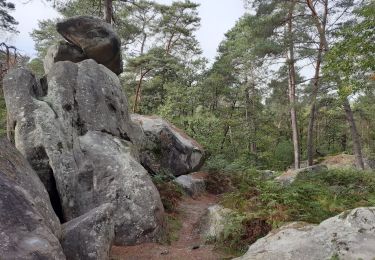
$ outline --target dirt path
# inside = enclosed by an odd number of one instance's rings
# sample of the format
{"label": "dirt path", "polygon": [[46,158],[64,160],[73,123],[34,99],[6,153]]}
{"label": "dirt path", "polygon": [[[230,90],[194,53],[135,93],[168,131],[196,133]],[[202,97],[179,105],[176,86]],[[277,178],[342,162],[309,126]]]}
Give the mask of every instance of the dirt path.
{"label": "dirt path", "polygon": [[179,233],[179,239],[170,245],[162,245],[154,243],[141,244],[136,246],[120,247],[112,247],[112,257],[113,260],[138,260],[149,259],[191,260],[195,259],[210,260],[222,259],[223,257],[214,251],[212,245],[204,245],[197,231],[199,222],[208,207],[216,204],[218,199],[215,195],[206,194],[194,199],[187,197],[182,200],[179,207],[180,216],[181,216],[182,227]]}

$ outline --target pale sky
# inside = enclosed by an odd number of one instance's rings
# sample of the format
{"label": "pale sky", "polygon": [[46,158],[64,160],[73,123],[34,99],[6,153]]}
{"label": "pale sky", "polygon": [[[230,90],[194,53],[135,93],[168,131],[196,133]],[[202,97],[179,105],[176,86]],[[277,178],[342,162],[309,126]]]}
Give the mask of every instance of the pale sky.
{"label": "pale sky", "polygon": [[[194,2],[200,3],[199,12],[201,19],[201,28],[197,33],[197,37],[202,47],[204,56],[212,62],[216,55],[216,51],[219,44],[224,38],[224,34],[235,25],[235,23],[245,12],[243,0],[195,0]],[[11,14],[13,15],[19,23],[17,28],[20,32],[17,36],[13,36],[9,39],[7,41],[16,46],[22,52],[32,57],[35,56],[34,43],[30,36],[30,32],[35,28],[37,28],[38,20],[57,17],[58,16],[57,12],[42,0],[16,0],[12,1],[16,4],[16,11]],[[172,3],[172,0],[157,0],[157,2],[164,3]],[[2,34],[0,37],[4,37]]]}

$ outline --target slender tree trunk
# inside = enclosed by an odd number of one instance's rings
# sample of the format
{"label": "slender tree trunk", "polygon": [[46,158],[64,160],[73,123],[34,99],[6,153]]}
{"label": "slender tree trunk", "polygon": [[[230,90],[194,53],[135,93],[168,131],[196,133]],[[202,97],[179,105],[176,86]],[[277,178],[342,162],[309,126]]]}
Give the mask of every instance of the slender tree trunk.
{"label": "slender tree trunk", "polygon": [[[137,86],[135,95],[135,99],[133,109],[133,113],[136,113],[138,110],[138,105],[140,101],[140,97],[141,93],[143,80],[144,76],[149,72],[143,73],[143,69],[141,67],[140,72],[140,79]],[[147,38],[147,34],[145,33],[143,33],[143,37],[140,51],[140,55],[143,55]],[[143,25],[143,32],[145,27]]]}
{"label": "slender tree trunk", "polygon": [[307,132],[307,152],[308,166],[312,166],[313,165],[314,153],[314,127],[316,111],[316,98],[313,98],[312,103],[310,109],[309,118],[309,122]]}
{"label": "slender tree trunk", "polygon": [[111,24],[112,23],[113,13],[113,0],[104,0],[104,19],[107,23]]}
{"label": "slender tree trunk", "polygon": [[295,169],[300,168],[300,154],[299,141],[298,128],[296,106],[295,108],[296,102],[296,77],[295,66],[294,51],[293,28],[293,16],[294,8],[296,3],[294,0],[289,10],[288,19],[288,26],[289,48],[288,66],[289,76],[289,84],[288,93],[290,105],[290,112],[291,120],[292,136],[294,151],[294,165]]}
{"label": "slender tree trunk", "polygon": [[141,68],[140,78],[138,82],[138,84],[136,90],[134,103],[133,108],[133,113],[137,113],[138,111],[138,107],[140,100],[141,87],[142,87],[143,80],[146,75],[151,69],[144,71]]}
{"label": "slender tree trunk", "polygon": [[314,126],[316,117],[317,109],[316,101],[320,85],[320,71],[323,53],[323,52],[328,50],[328,43],[326,37],[326,28],[328,12],[328,0],[324,0],[324,10],[322,20],[319,17],[315,8],[311,0],[305,0],[311,12],[312,17],[319,34],[319,47],[318,54],[316,62],[314,79],[313,80],[313,86],[310,109],[309,122],[307,133],[307,151],[308,165],[311,166],[313,165],[314,153]]}
{"label": "slender tree trunk", "polygon": [[347,121],[350,127],[352,137],[353,145],[353,152],[355,156],[356,160],[356,164],[357,168],[364,170],[364,166],[363,157],[362,153],[360,136],[359,136],[358,132],[350,105],[350,104],[347,98],[345,98],[343,105],[345,112]]}

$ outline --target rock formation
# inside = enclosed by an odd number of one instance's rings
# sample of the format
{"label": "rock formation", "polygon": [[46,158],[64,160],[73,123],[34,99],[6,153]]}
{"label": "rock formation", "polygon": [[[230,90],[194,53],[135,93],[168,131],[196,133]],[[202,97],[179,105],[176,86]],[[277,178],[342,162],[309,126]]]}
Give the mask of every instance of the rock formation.
{"label": "rock formation", "polygon": [[84,54],[82,49],[68,42],[60,41],[60,42],[49,47],[46,55],[43,62],[44,68],[45,73],[48,74],[53,64],[59,61],[67,61],[78,62],[82,61],[88,57]]}
{"label": "rock formation", "polygon": [[70,260],[88,260],[109,259],[110,251],[114,235],[114,224],[112,219],[114,207],[108,203],[94,209],[83,215],[64,224],[63,227],[63,232],[61,242],[66,257]]}
{"label": "rock formation", "polygon": [[[78,17],[69,18],[61,22],[57,23],[56,27],[58,32],[69,42],[82,50],[84,55],[85,55],[90,59],[94,59],[97,63],[102,64],[118,75],[123,72],[123,65],[121,55],[121,43],[119,38],[109,24],[98,18],[87,16],[76,16]],[[66,59],[72,61],[74,60],[68,59]]]}
{"label": "rock formation", "polygon": [[61,235],[60,223],[52,208],[47,192],[37,175],[28,163],[16,149],[12,144],[4,140],[0,140],[0,244],[0,259],[65,259],[63,252],[58,239]]}
{"label": "rock formation", "polygon": [[37,172],[49,191],[53,190],[55,181],[63,213],[62,219],[69,221],[104,203],[112,203],[116,209],[114,214],[116,238],[116,244],[132,244],[144,241],[157,239],[160,232],[163,208],[157,191],[146,171],[132,156],[132,144],[128,141],[137,139],[136,127],[133,127],[128,115],[126,98],[122,92],[118,77],[108,69],[92,60],[85,60],[79,63],[75,63],[67,61],[54,63],[43,87],[35,79],[31,73],[23,69],[18,69],[9,73],[4,81],[4,90],[10,121],[14,128],[16,146],[25,156]]}
{"label": "rock formation", "polygon": [[319,225],[314,225],[295,222],[287,225],[273,232],[251,245],[248,251],[243,257],[237,258],[239,260],[256,260],[254,259],[274,260],[315,259],[372,259],[375,255],[375,207],[370,208],[358,208],[326,220]]}
{"label": "rock formation", "polygon": [[[5,209],[0,212],[2,220],[0,224],[0,251],[4,256],[13,255],[21,259],[30,259],[35,250],[39,256],[48,259],[65,259],[63,251],[68,259],[108,259],[111,245],[128,245],[159,240],[163,232],[164,211],[159,194],[147,170],[153,173],[167,171],[177,176],[197,170],[204,162],[204,152],[200,145],[174,126],[159,118],[134,115],[132,121],[128,112],[128,104],[117,75],[122,72],[120,41],[109,25],[96,18],[82,16],[69,19],[57,24],[57,30],[69,42],[60,42],[49,49],[44,62],[46,74],[40,81],[27,69],[18,68],[8,73],[4,79],[3,86],[12,141],[31,166],[27,164],[20,154],[14,153],[14,148],[0,153],[5,159],[0,158],[0,207]],[[61,236],[60,221],[64,223]],[[25,230],[21,225],[28,225]],[[5,147],[10,144],[0,144]]]}
{"label": "rock formation", "polygon": [[200,145],[193,139],[188,136],[181,130],[159,117],[155,116],[145,116],[136,114],[132,114],[131,119],[142,128],[145,135],[144,145],[140,155],[140,160],[143,166],[152,173],[167,173],[176,176],[184,175],[199,170],[202,165],[203,165],[205,157],[205,153],[201,145]]}

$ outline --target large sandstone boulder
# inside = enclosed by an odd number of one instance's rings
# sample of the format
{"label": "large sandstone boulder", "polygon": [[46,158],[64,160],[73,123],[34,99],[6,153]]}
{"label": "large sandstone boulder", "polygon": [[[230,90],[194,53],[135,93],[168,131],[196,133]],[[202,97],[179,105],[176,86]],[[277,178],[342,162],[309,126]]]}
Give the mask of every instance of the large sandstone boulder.
{"label": "large sandstone boulder", "polygon": [[63,225],[63,233],[61,241],[62,246],[67,259],[72,260],[105,260],[109,259],[110,251],[114,237],[114,232],[113,213],[114,207],[108,203],[100,206],[79,217],[68,222]]}
{"label": "large sandstone boulder", "polygon": [[44,68],[45,73],[48,74],[53,64],[59,61],[71,61],[76,63],[82,61],[87,58],[85,54],[83,53],[82,49],[70,43],[62,41],[59,42],[49,47],[46,55],[43,62]]}
{"label": "large sandstone boulder", "polygon": [[144,149],[140,155],[140,159],[143,166],[152,173],[161,173],[166,172],[178,176],[197,171],[204,164],[205,154],[203,148],[193,139],[188,136],[181,130],[159,117],[155,116],[148,116],[133,114],[131,116],[132,121],[138,124],[142,128],[145,135],[145,141]]}
{"label": "large sandstone boulder", "polygon": [[163,209],[158,192],[145,169],[135,159],[136,152],[129,140],[137,144],[140,132],[129,120],[127,101],[122,91],[118,77],[105,67],[92,60],[85,60],[79,63],[65,61],[55,63],[47,77],[47,86],[41,87],[29,71],[22,69],[15,70],[6,75],[4,82],[4,91],[10,123],[14,130],[14,139],[16,146],[26,157],[50,191],[56,186],[62,213],[61,219],[69,221],[105,203],[112,203],[115,208],[114,216],[115,228],[115,244],[120,245],[157,240],[161,232]]}
{"label": "large sandstone boulder", "polygon": [[0,140],[0,259],[65,259],[63,252],[58,239],[61,234],[60,223],[52,208],[47,192],[36,174],[29,164],[15,148],[15,147],[5,140]]}
{"label": "large sandstone boulder", "polygon": [[56,26],[57,30],[66,40],[82,49],[84,54],[89,58],[94,60],[100,64],[102,64],[118,75],[123,72],[123,65],[121,55],[121,43],[119,38],[113,30],[111,25],[98,18],[87,16],[79,16],[73,17],[60,22]]}
{"label": "large sandstone boulder", "polygon": [[250,247],[248,251],[243,257],[237,258],[239,260],[254,260],[258,259],[271,260],[280,260],[309,259],[313,260],[328,259],[359,259],[370,260],[374,258],[375,254],[375,207],[370,208],[358,208],[349,212],[345,212],[332,218],[328,219],[317,226],[295,222],[287,225],[271,233],[265,237],[260,239]]}

